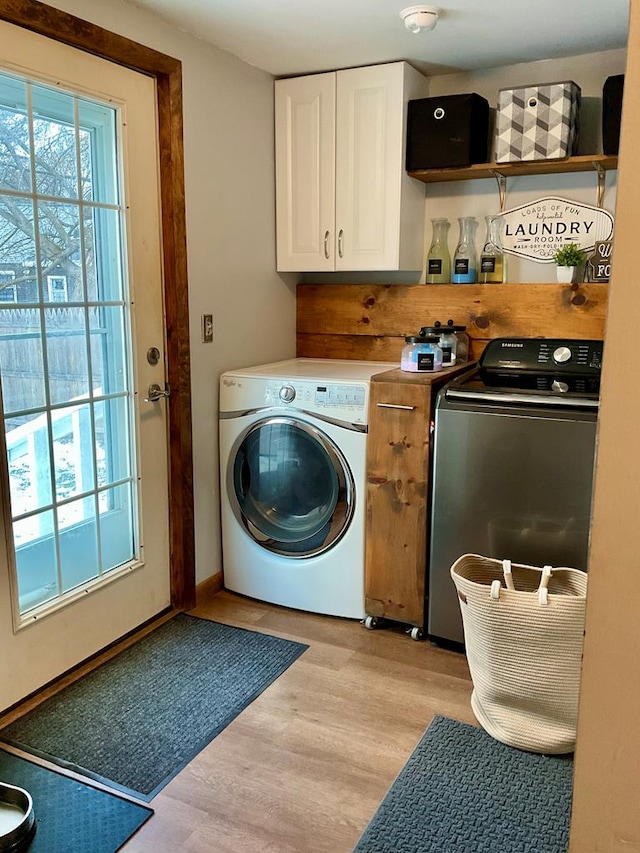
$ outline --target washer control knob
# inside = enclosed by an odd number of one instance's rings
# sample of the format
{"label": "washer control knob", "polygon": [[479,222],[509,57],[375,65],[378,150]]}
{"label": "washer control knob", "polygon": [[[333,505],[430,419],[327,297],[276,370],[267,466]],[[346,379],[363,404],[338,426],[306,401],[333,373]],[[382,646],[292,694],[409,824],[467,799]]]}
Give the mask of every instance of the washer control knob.
{"label": "washer control knob", "polygon": [[554,350],[553,354],[553,358],[556,363],[561,364],[568,362],[572,356],[571,350],[565,346],[561,346]]}
{"label": "washer control knob", "polygon": [[290,385],[285,385],[280,388],[279,395],[280,400],[286,403],[290,403],[294,400],[296,396],[296,392],[294,387]]}
{"label": "washer control knob", "polygon": [[566,382],[556,379],[554,379],[552,383],[551,388],[553,391],[565,393],[569,391],[569,386]]}

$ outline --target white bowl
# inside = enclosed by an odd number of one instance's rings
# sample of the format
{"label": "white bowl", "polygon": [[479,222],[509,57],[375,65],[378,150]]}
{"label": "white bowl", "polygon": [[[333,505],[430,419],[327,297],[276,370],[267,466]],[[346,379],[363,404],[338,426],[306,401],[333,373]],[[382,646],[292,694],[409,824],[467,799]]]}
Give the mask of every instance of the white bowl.
{"label": "white bowl", "polygon": [[9,784],[0,782],[0,853],[18,853],[27,847],[36,828],[32,797],[26,790]]}

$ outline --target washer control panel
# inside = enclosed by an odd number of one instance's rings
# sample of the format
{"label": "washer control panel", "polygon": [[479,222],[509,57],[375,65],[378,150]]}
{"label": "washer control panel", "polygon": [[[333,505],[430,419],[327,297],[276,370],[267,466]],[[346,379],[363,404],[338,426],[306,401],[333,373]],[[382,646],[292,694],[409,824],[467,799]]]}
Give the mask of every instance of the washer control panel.
{"label": "washer control panel", "polygon": [[267,383],[265,390],[265,402],[269,405],[291,405],[295,408],[312,410],[316,411],[341,409],[350,411],[364,412],[367,405],[367,388],[364,384],[356,383],[326,383],[313,380],[300,380],[284,381],[280,380]]}
{"label": "washer control panel", "polygon": [[514,372],[536,371],[543,373],[562,373],[592,375],[599,375],[602,367],[603,340],[582,340],[530,338],[502,338],[490,341],[480,359],[480,366],[486,370],[506,370]]}
{"label": "washer control panel", "polygon": [[335,385],[317,385],[315,391],[315,400],[318,405],[332,407],[349,407],[364,408],[366,398],[365,387],[356,385]]}

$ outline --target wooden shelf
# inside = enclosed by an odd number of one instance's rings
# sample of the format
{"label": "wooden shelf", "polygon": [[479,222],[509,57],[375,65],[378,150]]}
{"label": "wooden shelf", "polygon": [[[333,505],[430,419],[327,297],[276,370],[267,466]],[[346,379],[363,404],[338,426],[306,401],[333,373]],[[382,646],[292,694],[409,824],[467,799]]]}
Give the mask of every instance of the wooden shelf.
{"label": "wooden shelf", "polygon": [[506,178],[529,175],[555,174],[565,172],[602,171],[615,170],[618,166],[618,156],[598,154],[596,155],[584,155],[560,159],[497,163],[475,164],[465,167],[457,167],[409,171],[410,176],[425,183],[469,180],[502,176]]}

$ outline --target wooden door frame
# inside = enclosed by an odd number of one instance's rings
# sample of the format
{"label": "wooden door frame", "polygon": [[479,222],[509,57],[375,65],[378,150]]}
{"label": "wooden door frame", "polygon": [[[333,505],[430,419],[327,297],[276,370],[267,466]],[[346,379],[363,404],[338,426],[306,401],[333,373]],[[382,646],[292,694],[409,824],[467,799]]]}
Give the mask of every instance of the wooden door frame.
{"label": "wooden door frame", "polygon": [[182,66],[180,61],[129,39],[35,0],[0,0],[0,19],[152,77],[156,80],[158,119],[165,313],[168,381],[171,389],[169,416],[169,500],[171,605],[179,609],[189,609],[195,605],[195,562],[189,323],[186,242],[182,93]]}

